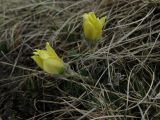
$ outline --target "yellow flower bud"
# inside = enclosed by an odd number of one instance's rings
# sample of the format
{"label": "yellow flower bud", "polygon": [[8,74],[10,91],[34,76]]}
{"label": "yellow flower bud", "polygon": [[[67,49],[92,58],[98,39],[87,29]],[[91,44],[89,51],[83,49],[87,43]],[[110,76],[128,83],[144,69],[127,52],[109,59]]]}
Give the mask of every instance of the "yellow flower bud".
{"label": "yellow flower bud", "polygon": [[56,53],[49,44],[47,41],[45,49],[43,50],[36,49],[35,52],[32,53],[34,54],[31,58],[35,61],[38,66],[46,72],[52,74],[60,74],[64,72],[64,62],[60,59]]}
{"label": "yellow flower bud", "polygon": [[96,18],[96,16],[94,12],[88,12],[90,13],[85,13],[83,16],[83,29],[84,35],[87,41],[93,43],[97,42],[102,36],[102,30],[105,23],[106,17],[103,17],[99,19],[100,18]]}

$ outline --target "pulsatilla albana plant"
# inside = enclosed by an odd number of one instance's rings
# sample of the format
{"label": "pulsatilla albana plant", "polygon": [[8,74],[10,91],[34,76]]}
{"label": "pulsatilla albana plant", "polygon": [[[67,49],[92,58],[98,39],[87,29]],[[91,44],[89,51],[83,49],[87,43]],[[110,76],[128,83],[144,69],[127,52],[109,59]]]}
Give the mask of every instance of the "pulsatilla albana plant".
{"label": "pulsatilla albana plant", "polygon": [[64,70],[65,66],[63,60],[59,58],[59,57],[56,53],[52,48],[48,42],[47,42],[45,47],[46,48],[42,50],[38,49],[35,49],[35,52],[32,53],[34,54],[31,58],[35,61],[38,66],[46,72],[52,74],[60,74],[64,73]]}
{"label": "pulsatilla albana plant", "polygon": [[83,30],[86,41],[88,41],[90,43],[94,43],[98,41],[100,38],[101,40],[102,34],[102,30],[106,20],[106,17],[98,18],[96,16],[94,12],[88,12],[90,13],[85,13],[83,16]]}

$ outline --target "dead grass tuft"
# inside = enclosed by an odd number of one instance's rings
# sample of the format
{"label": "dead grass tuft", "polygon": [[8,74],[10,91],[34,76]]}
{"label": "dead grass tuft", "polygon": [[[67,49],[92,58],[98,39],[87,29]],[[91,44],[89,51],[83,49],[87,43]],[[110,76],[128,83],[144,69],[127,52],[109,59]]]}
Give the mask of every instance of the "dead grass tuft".
{"label": "dead grass tuft", "polygon": [[[136,119],[149,120],[160,120],[160,100],[159,91],[160,79],[159,75],[160,59],[160,13],[159,2],[147,0],[113,0],[113,3],[103,4],[108,1],[90,0],[65,0],[61,1],[55,0],[29,0],[25,1],[19,0],[1,0],[0,9],[0,79],[0,113],[3,120],[38,120],[47,119],[62,120],[66,119],[71,120],[81,120],[85,119],[98,120],[132,120]],[[64,76],[51,76],[40,70],[30,58],[35,48],[43,48],[46,41],[50,42],[55,50],[76,74],[71,74]],[[96,44],[98,45],[91,49],[84,41],[81,24],[83,13],[93,11],[99,16],[107,16],[107,22],[104,29],[103,39]]]}

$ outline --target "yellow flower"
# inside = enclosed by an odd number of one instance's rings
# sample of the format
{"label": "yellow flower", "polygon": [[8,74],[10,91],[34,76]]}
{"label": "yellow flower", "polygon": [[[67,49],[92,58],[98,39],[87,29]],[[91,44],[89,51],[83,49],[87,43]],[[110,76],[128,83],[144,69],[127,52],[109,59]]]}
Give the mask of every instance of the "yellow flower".
{"label": "yellow flower", "polygon": [[105,23],[106,17],[103,17],[99,19],[100,18],[97,18],[94,12],[88,12],[90,13],[85,13],[83,16],[83,27],[84,35],[87,41],[92,42],[90,43],[94,43],[99,40],[102,36],[102,29]]}
{"label": "yellow flower", "polygon": [[31,57],[36,63],[39,67],[48,73],[53,74],[60,74],[64,72],[64,62],[60,59],[56,53],[49,44],[47,41],[45,49],[43,50],[36,49],[35,52],[32,53],[35,54]]}

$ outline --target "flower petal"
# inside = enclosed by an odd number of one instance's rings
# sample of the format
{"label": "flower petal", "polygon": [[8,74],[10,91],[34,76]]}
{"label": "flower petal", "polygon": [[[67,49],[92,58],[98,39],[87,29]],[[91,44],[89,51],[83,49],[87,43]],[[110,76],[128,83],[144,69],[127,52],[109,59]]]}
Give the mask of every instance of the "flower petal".
{"label": "flower petal", "polygon": [[83,24],[83,28],[85,37],[89,40],[94,40],[95,38],[95,33],[96,33],[94,25],[90,22],[89,21],[85,21]]}
{"label": "flower petal", "polygon": [[95,20],[96,18],[97,20],[95,13],[94,12],[90,12],[89,14],[91,17],[91,18]]}
{"label": "flower petal", "polygon": [[85,13],[83,15],[83,22],[86,20],[88,20],[88,15],[89,14]]}
{"label": "flower petal", "polygon": [[53,49],[47,41],[46,45],[46,49],[50,56],[54,57],[59,58],[55,51]]}
{"label": "flower petal", "polygon": [[47,72],[51,74],[59,74],[63,72],[64,70],[64,65],[63,61],[59,60],[60,59],[52,58],[53,57],[49,58],[45,60],[44,59],[43,69]]}
{"label": "flower petal", "polygon": [[100,22],[102,26],[104,26],[106,19],[106,17],[102,17],[101,19],[100,17]]}
{"label": "flower petal", "polygon": [[48,59],[50,56],[47,51],[48,50],[40,50],[39,53],[39,57],[43,60]]}
{"label": "flower petal", "polygon": [[42,70],[43,68],[43,63],[42,59],[38,56],[35,56],[35,55],[31,57]]}

